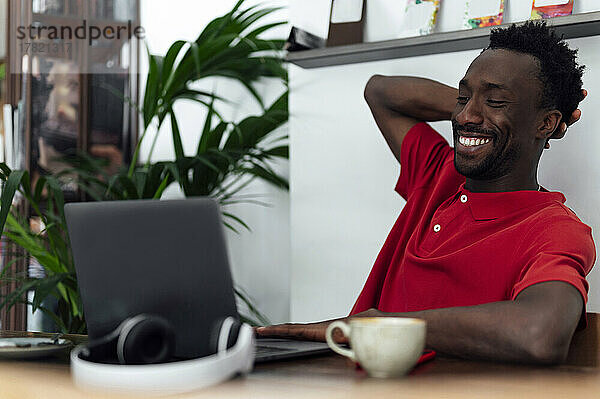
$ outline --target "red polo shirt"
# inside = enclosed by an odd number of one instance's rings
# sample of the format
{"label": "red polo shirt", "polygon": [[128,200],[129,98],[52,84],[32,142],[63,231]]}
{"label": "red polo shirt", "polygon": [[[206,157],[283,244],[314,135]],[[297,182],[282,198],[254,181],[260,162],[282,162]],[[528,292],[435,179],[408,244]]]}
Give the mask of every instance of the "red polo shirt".
{"label": "red polo shirt", "polygon": [[454,151],[442,137],[426,123],[419,123],[408,132],[401,147],[401,171],[396,190],[407,202],[391,231],[378,256],[366,283],[352,310],[353,314],[373,308],[388,312],[407,312],[438,308],[475,305],[490,302],[515,299],[522,290],[534,284],[547,281],[562,281],[573,285],[587,302],[588,285],[585,278],[595,262],[595,250],[590,227],[582,223],[570,209],[564,205],[565,197],[559,192],[520,191],[496,193],[473,193],[464,188],[465,177],[459,174],[454,167]]}

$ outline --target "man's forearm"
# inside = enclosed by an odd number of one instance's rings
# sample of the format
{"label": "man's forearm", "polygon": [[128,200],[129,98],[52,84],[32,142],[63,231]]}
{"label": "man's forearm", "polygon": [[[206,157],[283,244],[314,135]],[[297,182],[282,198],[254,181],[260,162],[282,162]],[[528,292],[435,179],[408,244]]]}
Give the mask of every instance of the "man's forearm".
{"label": "man's forearm", "polygon": [[[472,306],[445,308],[403,313],[388,313],[373,309],[341,319],[346,321],[358,317],[391,316],[421,318],[427,322],[427,347],[445,354],[466,358],[525,363],[550,364],[559,363],[566,358],[571,340],[583,307],[583,300],[579,292],[572,286],[563,282],[551,281],[534,285],[522,291],[514,301],[501,301]],[[256,329],[259,335],[324,341],[326,328],[333,320],[304,324],[286,324]],[[348,341],[338,330],[334,338],[340,342]]]}
{"label": "man's forearm", "polygon": [[[510,362],[548,364],[560,363],[566,358],[573,329],[564,329],[546,320],[553,320],[542,315],[533,320],[531,312],[515,301],[502,301],[475,306],[448,308],[405,313],[386,313],[370,310],[367,315],[413,317],[427,320],[427,347],[434,349],[441,353],[465,358],[480,359],[491,359]],[[565,332],[556,334],[560,329]]]}
{"label": "man's forearm", "polygon": [[375,75],[368,81],[365,91],[365,96],[370,105],[378,105],[405,116],[423,121],[430,121],[449,120],[456,104],[456,100],[458,93],[457,89],[429,79],[405,76],[389,76]]}

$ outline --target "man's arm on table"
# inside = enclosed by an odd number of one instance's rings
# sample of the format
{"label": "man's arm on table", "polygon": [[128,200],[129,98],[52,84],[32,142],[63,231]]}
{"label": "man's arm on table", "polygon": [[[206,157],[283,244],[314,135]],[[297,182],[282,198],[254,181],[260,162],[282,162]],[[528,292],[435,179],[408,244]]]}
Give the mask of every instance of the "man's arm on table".
{"label": "man's arm on table", "polygon": [[[443,353],[467,358],[534,363],[557,363],[565,359],[573,333],[581,315],[583,300],[578,290],[570,284],[554,281],[537,284],[524,289],[514,301],[502,301],[473,306],[447,308],[405,313],[385,313],[374,309],[340,320],[348,320],[354,317],[383,316],[416,317],[427,321],[427,347]],[[365,97],[377,123],[395,157],[400,161],[400,151],[403,139],[411,128],[420,121],[449,120],[456,103],[457,89],[426,79],[410,77],[387,77],[376,75],[369,80],[365,90]],[[307,324],[287,324],[258,328],[257,335],[325,341],[325,330],[333,320]],[[569,124],[576,122],[581,115],[578,109],[573,115]],[[336,330],[336,339],[341,342],[346,341],[340,331]],[[566,124],[562,123],[561,131],[566,131]]]}
{"label": "man's arm on table", "polygon": [[[420,318],[427,321],[427,333],[426,346],[441,353],[467,358],[529,363],[550,364],[560,363],[566,358],[570,342],[580,317],[583,306],[583,299],[577,289],[566,283],[554,281],[533,285],[522,291],[514,301],[502,301],[473,306],[446,308],[404,313],[386,313],[373,309],[356,315],[340,319],[347,321],[355,317],[387,316]],[[261,328],[257,329],[258,335],[325,341],[325,330],[332,320],[318,323],[304,324],[286,324]],[[338,341],[345,342],[344,338],[338,334]]]}

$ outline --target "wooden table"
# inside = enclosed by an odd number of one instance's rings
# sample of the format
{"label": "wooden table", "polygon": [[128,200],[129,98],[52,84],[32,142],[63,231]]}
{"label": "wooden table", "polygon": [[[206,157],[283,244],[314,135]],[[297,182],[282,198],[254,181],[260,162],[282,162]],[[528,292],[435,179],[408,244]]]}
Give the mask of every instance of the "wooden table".
{"label": "wooden table", "polygon": [[[176,397],[189,398],[328,398],[435,398],[592,398],[600,396],[600,368],[596,365],[566,365],[554,367],[542,367],[522,366],[467,361],[440,357],[418,367],[408,377],[386,380],[369,378],[361,371],[357,371],[343,358],[336,355],[326,355],[320,357],[258,365],[251,374],[208,389]],[[0,361],[0,399],[13,399],[131,398],[131,395],[117,395],[100,392],[81,391],[72,384],[69,371],[68,359],[66,355],[39,361]],[[583,362],[590,364],[589,359]]]}

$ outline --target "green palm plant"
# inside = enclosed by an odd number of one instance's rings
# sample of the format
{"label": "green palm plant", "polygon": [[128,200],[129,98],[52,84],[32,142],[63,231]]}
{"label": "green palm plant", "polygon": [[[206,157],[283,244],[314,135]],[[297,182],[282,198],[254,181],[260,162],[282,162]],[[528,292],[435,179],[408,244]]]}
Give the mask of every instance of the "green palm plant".
{"label": "green palm plant", "polygon": [[[288,189],[288,181],[273,170],[269,163],[277,158],[288,159],[288,145],[281,142],[287,137],[273,137],[276,129],[282,126],[288,119],[287,91],[269,107],[262,115],[248,117],[237,123],[220,121],[214,125],[215,114],[213,103],[209,104],[208,112],[201,135],[198,142],[196,154],[192,156],[182,155],[174,160],[146,164],[123,170],[111,177],[105,173],[105,163],[82,153],[62,160],[72,166],[61,174],[78,176],[74,181],[93,200],[155,199],[160,197],[166,188],[173,182],[178,183],[186,196],[210,196],[224,206],[245,202],[261,203],[251,197],[238,197],[239,192],[258,177],[282,189]],[[228,212],[223,212],[225,225],[234,231],[238,231],[234,225],[238,224],[248,229],[248,225],[238,217]]]}
{"label": "green palm plant", "polygon": [[[278,78],[287,84],[287,72],[283,64],[282,50],[285,40],[263,40],[259,35],[286,22],[279,22],[257,25],[264,17],[279,9],[256,6],[240,9],[245,0],[240,0],[228,14],[211,21],[194,42],[177,41],[170,47],[165,56],[149,55],[149,68],[143,102],[135,105],[140,111],[144,128],[129,166],[112,175],[106,174],[103,161],[81,154],[65,159],[72,167],[59,175],[41,177],[33,188],[27,171],[12,171],[4,164],[0,164],[0,180],[4,181],[0,201],[0,233],[22,248],[45,269],[45,279],[30,279],[27,274],[13,275],[9,274],[12,264],[5,265],[0,274],[0,285],[18,280],[18,289],[0,300],[0,307],[9,308],[19,302],[28,302],[23,295],[30,290],[35,293],[31,305],[50,316],[62,332],[83,333],[86,329],[63,211],[65,201],[60,187],[67,176],[76,176],[76,183],[93,200],[118,200],[160,198],[167,186],[176,182],[187,196],[211,196],[224,205],[240,202],[259,202],[247,197],[237,197],[238,193],[253,180],[258,178],[282,188],[288,188],[288,181],[271,168],[269,161],[288,157],[286,137],[274,138],[274,131],[288,120],[287,91],[267,108],[253,85],[263,77]],[[217,102],[226,101],[213,93],[195,90],[195,84],[206,77],[226,77],[240,82],[262,106],[263,113],[238,122],[224,121],[217,109]],[[192,100],[207,108],[208,112],[195,155],[185,156],[174,105],[179,100]],[[154,137],[148,159],[143,165],[138,162],[141,145],[152,125],[159,131],[165,120],[170,120],[176,160],[164,162],[150,162],[158,134]],[[31,230],[28,221],[11,210],[15,194],[25,199],[33,214],[42,221],[43,231],[38,233]],[[242,318],[255,324],[268,322],[240,287],[235,292],[252,314]],[[225,224],[235,231],[234,222],[249,228],[240,218],[224,211]],[[47,308],[43,303],[50,295],[58,300],[57,310]]]}
{"label": "green palm plant", "polygon": [[[45,279],[30,278],[26,271],[19,274],[10,273],[16,261],[24,257],[13,258],[12,264],[3,265],[0,275],[0,286],[17,281],[17,289],[0,299],[0,307],[9,309],[17,303],[26,303],[32,306],[33,311],[39,310],[52,319],[59,330],[64,333],[86,333],[86,327],[68,235],[63,211],[64,205],[61,176],[49,176],[40,178],[32,191],[28,171],[11,171],[5,164],[0,163],[0,179],[5,183],[1,198],[0,220],[3,224],[4,235],[12,242],[22,248],[43,267],[46,274]],[[165,182],[172,181],[173,164],[163,163],[151,165],[148,173],[136,173],[137,182],[147,182],[140,191],[119,179],[124,174],[111,177],[109,185],[92,173],[102,170],[102,163],[92,158],[82,156],[78,159],[88,162],[75,170],[82,174],[88,169],[90,175],[85,178],[88,185],[97,184],[96,191],[87,187],[87,192],[107,197],[96,197],[97,200],[118,199],[149,198],[159,198],[165,187]],[[13,214],[9,210],[16,193],[31,205],[32,215],[39,218],[44,229],[40,232],[36,232],[31,229],[27,219]],[[242,320],[256,325],[269,323],[268,319],[255,307],[249,297],[241,287],[235,287],[235,293],[246,306],[249,314],[241,316]],[[51,296],[58,303],[55,309],[46,307],[45,302]],[[28,301],[24,295],[30,291],[34,292],[33,301]],[[103,193],[98,187],[106,188]],[[39,206],[43,201],[45,208]],[[44,200],[41,193],[46,193]]]}
{"label": "green palm plant", "polygon": [[[263,8],[258,4],[242,10],[243,0],[239,0],[231,11],[209,23],[195,41],[187,42],[180,40],[173,43],[164,56],[148,54],[149,65],[143,102],[138,107],[142,115],[144,130],[137,145],[126,177],[122,172],[110,188],[128,192],[127,198],[135,198],[133,187],[137,187],[140,199],[142,181],[146,185],[159,183],[156,178],[144,180],[152,167],[151,159],[159,134],[154,135],[147,161],[142,167],[138,163],[141,144],[152,127],[158,132],[167,119],[170,123],[175,156],[175,162],[159,163],[163,179],[159,182],[167,184],[177,182],[186,196],[211,196],[224,205],[240,202],[261,203],[254,199],[235,196],[254,179],[260,179],[283,189],[288,189],[288,181],[270,167],[269,162],[277,158],[288,159],[286,136],[271,141],[273,132],[288,120],[287,91],[270,106],[266,107],[264,101],[253,85],[261,78],[276,78],[287,84],[288,77],[282,53],[285,39],[266,40],[259,36],[287,22],[281,21],[256,25],[265,17],[280,9],[279,7]],[[211,77],[225,77],[240,82],[261,106],[264,114],[249,117],[238,123],[224,121],[217,109],[217,102],[226,101],[215,94],[195,89],[199,81]],[[185,154],[178,121],[174,108],[175,103],[183,100],[194,101],[208,110],[196,153],[190,156]],[[240,218],[228,212],[224,212],[226,226],[236,231],[234,223],[249,228]],[[144,190],[145,195],[157,190]]]}
{"label": "green palm plant", "polygon": [[[9,309],[17,303],[24,302],[31,304],[34,310],[40,310],[49,316],[62,332],[81,333],[85,332],[86,328],[81,301],[77,287],[77,281],[68,239],[64,214],[64,198],[60,182],[57,178],[49,176],[39,178],[32,191],[28,171],[11,171],[3,162],[0,166],[0,179],[5,183],[0,200],[0,226],[6,238],[22,248],[28,253],[24,257],[30,256],[38,261],[44,268],[46,275],[44,279],[29,278],[26,271],[22,274],[11,274],[12,267],[19,257],[13,259],[13,264],[5,264],[0,275],[0,285],[9,284],[16,280],[18,284],[17,289],[0,299],[0,308],[5,307]],[[44,229],[38,233],[32,231],[27,220],[23,217],[10,212],[12,202],[17,192],[25,199],[32,209],[32,214],[42,222]],[[44,302],[51,295],[57,300],[57,309],[51,309],[44,306]],[[25,300],[25,295],[29,290],[35,292],[32,302]],[[43,201],[44,210],[40,205]]]}
{"label": "green palm plant", "polygon": [[[152,123],[155,122],[158,131],[168,116],[171,122],[174,147],[176,159],[184,158],[184,151],[173,106],[178,100],[191,100],[209,107],[215,99],[222,99],[212,93],[194,89],[194,84],[208,77],[224,77],[236,80],[245,86],[262,107],[265,108],[262,98],[252,84],[264,77],[276,77],[287,83],[287,71],[284,67],[281,52],[284,48],[285,40],[265,40],[258,36],[287,22],[281,21],[255,27],[256,22],[281,8],[261,8],[257,5],[241,10],[244,0],[239,0],[230,12],[210,22],[195,41],[189,43],[179,40],[172,44],[164,57],[149,53],[149,70],[147,75],[145,92],[141,111],[144,124],[144,131],[136,149],[130,171],[131,176],[139,153],[139,148]],[[148,158],[150,161],[156,142],[155,135]]]}

